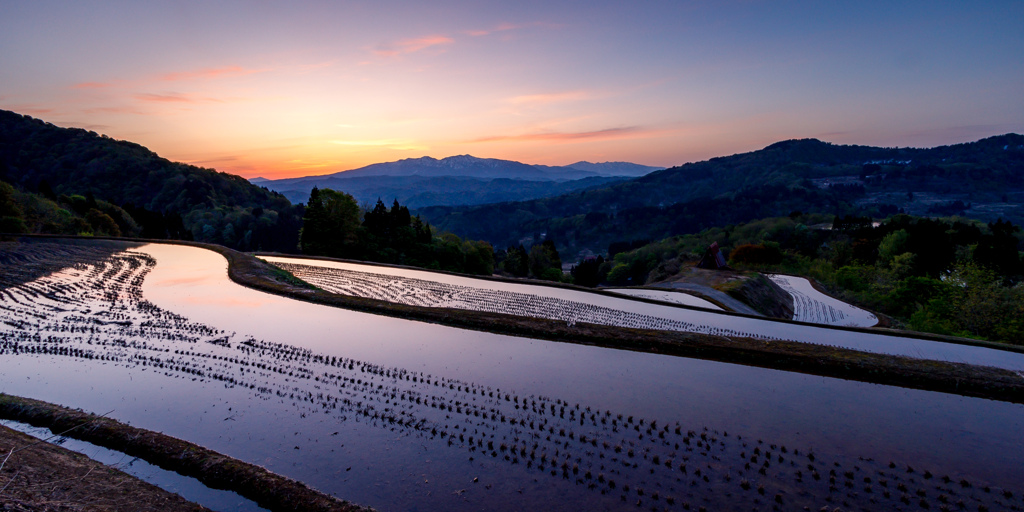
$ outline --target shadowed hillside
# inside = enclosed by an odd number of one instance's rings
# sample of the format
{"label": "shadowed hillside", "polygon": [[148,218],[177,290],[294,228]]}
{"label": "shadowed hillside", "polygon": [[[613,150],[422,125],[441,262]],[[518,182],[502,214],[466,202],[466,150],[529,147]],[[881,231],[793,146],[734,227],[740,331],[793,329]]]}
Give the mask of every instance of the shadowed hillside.
{"label": "shadowed hillside", "polygon": [[221,244],[244,250],[254,249],[292,251],[296,249],[302,212],[282,195],[251,184],[241,177],[194,166],[168,161],[138,144],[115,140],[83,129],[61,128],[37,119],[7,111],[0,111],[0,181],[6,181],[26,192],[52,194],[55,200],[65,196],[70,200],[75,196],[92,197],[122,207],[140,222],[149,215],[180,215],[186,230],[197,240]]}
{"label": "shadowed hillside", "polygon": [[525,238],[543,236],[555,240],[561,250],[576,251],[584,248],[602,253],[613,240],[654,239],[771,216],[787,215],[793,211],[884,216],[902,212],[920,215],[961,214],[990,222],[1000,217],[1020,223],[1024,216],[1024,135],[1008,134],[971,143],[925,149],[833,145],[813,139],[782,141],[757,151],[682,165],[607,187],[529,201],[472,207],[435,207],[418,209],[433,225],[463,236],[487,240],[500,247],[514,244]]}

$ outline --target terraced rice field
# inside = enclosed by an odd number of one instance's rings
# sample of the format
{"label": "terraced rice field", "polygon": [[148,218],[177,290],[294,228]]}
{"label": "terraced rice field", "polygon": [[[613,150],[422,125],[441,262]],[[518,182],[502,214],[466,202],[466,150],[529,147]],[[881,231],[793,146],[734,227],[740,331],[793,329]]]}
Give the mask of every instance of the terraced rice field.
{"label": "terraced rice field", "polygon": [[[662,330],[675,330],[727,336],[742,336],[773,339],[760,333],[740,331],[720,326],[702,325],[654,314],[645,314],[627,310],[623,300],[612,300],[609,306],[591,303],[598,296],[588,297],[591,301],[576,300],[531,293],[447,283],[440,281],[393,275],[364,270],[354,270],[296,263],[279,259],[270,259],[274,264],[307,282],[331,292],[416,306],[464,309],[551,319],[564,321],[571,325],[578,322],[634,328]],[[583,296],[588,294],[576,292]]]}
{"label": "terraced rice field", "polygon": [[721,311],[721,307],[709,301],[684,292],[659,290],[638,288],[606,288],[605,291],[626,295],[632,297],[636,297],[670,303]]}
{"label": "terraced rice field", "polygon": [[737,336],[768,340],[788,340],[872,352],[1024,370],[1024,354],[878,333],[831,329],[829,318],[836,319],[840,325],[878,323],[872,314],[815,292],[805,280],[795,278],[783,280],[795,292],[802,294],[799,318],[817,318],[824,327],[812,327],[767,319],[730,315],[707,308],[685,307],[650,303],[576,290],[529,284],[513,283],[401,268],[303,258],[263,257],[268,261],[321,288],[336,293],[419,306],[477,310],[522,316],[546,318],[564,321],[570,324],[581,322],[647,329],[674,330],[732,337]]}
{"label": "terraced rice field", "polygon": [[792,296],[794,301],[794,313],[793,320],[820,324],[859,327],[871,327],[878,324],[878,319],[874,314],[838,300],[815,289],[807,279],[793,276],[781,275],[767,275],[767,277],[777,284]]}
{"label": "terraced rice field", "polygon": [[[1016,435],[1024,425],[1024,406],[709,362],[478,333],[316,306],[234,287],[226,278],[218,255],[192,247],[148,246],[117,250],[35,243],[4,247],[0,254],[0,390],[98,411],[114,410],[118,419],[197,442],[363,504],[383,509],[709,510],[742,509],[916,510],[920,507],[1021,510],[1024,448]],[[421,285],[417,297],[442,296],[437,288]]]}

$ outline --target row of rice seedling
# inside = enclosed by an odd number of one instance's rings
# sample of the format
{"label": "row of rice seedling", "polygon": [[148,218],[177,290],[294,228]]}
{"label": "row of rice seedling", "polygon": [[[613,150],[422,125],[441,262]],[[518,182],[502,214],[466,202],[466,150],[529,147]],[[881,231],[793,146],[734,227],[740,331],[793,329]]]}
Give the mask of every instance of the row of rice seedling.
{"label": "row of rice seedling", "polygon": [[274,262],[277,266],[310,283],[331,292],[416,306],[462,309],[565,321],[570,324],[586,323],[642,329],[684,331],[723,336],[736,336],[766,339],[779,339],[768,334],[741,331],[724,327],[691,322],[622,310],[576,301],[512,291],[472,287],[414,278],[292,263]]}
{"label": "row of rice seedling", "polygon": [[[142,254],[126,252],[95,260],[95,255],[82,255],[77,261],[65,251],[58,256],[76,263],[64,270],[23,284],[5,287],[0,307],[0,358],[43,357],[71,358],[86,363],[150,369],[159,377],[221,383],[232,389],[247,389],[255,401],[271,397],[290,402],[297,416],[326,415],[339,423],[358,421],[465,452],[467,457],[485,458],[524,468],[532,475],[549,477],[553,485],[579,485],[619,503],[683,510],[744,504],[867,506],[897,505],[909,498],[938,507],[959,502],[994,507],[1019,505],[1008,494],[957,484],[953,478],[940,484],[870,462],[839,460],[824,464],[811,453],[755,442],[720,430],[687,426],[684,417],[671,420],[637,417],[553,397],[519,395],[515,392],[348,358],[318,354],[310,350],[220,331],[158,308],[141,297],[141,282],[156,262]],[[530,298],[512,294],[504,299],[529,302]],[[843,478],[831,473],[843,468]]]}

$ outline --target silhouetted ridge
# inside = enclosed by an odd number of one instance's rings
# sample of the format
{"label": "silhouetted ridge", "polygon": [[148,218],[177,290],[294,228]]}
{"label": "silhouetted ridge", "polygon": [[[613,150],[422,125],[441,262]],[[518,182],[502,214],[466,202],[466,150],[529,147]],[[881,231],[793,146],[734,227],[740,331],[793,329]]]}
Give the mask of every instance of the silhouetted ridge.
{"label": "silhouetted ridge", "polygon": [[500,248],[543,233],[557,242],[559,251],[572,254],[579,250],[603,251],[611,242],[641,238],[659,239],[678,234],[694,233],[711,226],[725,226],[764,217],[785,216],[793,212],[817,212],[840,216],[850,214],[886,217],[902,210],[917,215],[929,215],[929,208],[962,202],[965,214],[990,223],[1000,217],[1020,223],[1024,216],[1024,136],[1008,134],[969,143],[931,148],[904,148],[833,144],[812,138],[780,141],[761,150],[710,159],[657,171],[633,180],[543,199],[477,207],[430,207],[418,211],[434,225],[462,236],[487,240]]}
{"label": "silhouetted ridge", "polygon": [[0,109],[0,179],[28,192],[38,191],[44,181],[57,196],[92,196],[119,206],[134,205],[159,214],[181,216],[184,226],[196,240],[222,244],[236,249],[296,251],[301,212],[282,195],[251,183],[239,176],[167,160],[138,144],[117,140],[79,128],[62,128],[31,117]]}

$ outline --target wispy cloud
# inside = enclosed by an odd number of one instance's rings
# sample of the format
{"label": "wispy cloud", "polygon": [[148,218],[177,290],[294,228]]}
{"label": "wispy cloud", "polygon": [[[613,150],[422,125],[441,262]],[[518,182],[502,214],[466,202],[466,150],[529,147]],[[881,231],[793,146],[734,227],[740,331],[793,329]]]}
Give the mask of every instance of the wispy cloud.
{"label": "wispy cloud", "polygon": [[16,106],[5,107],[20,114],[24,114],[36,116],[57,113],[56,109],[52,108],[29,105],[14,105]]}
{"label": "wispy cloud", "polygon": [[90,90],[114,88],[137,88],[165,82],[177,82],[193,80],[207,80],[249,75],[270,71],[270,68],[254,69],[233,65],[213,68],[206,68],[194,70],[179,71],[152,75],[126,80],[90,81],[73,84],[70,88],[77,90]]}
{"label": "wispy cloud", "polygon": [[83,109],[82,112],[86,114],[130,114],[145,115],[145,113],[136,106],[124,105],[126,106],[111,106],[88,108]]}
{"label": "wispy cloud", "polygon": [[290,169],[319,169],[338,166],[342,163],[336,160],[328,161],[310,161],[299,159],[286,161]]}
{"label": "wispy cloud", "polygon": [[193,165],[200,166],[204,165],[225,164],[237,162],[242,160],[241,156],[233,155],[223,155],[225,156],[211,157],[198,159],[182,160],[186,163]]}
{"label": "wispy cloud", "polygon": [[523,28],[528,25],[524,25],[509,23],[502,23],[492,28],[488,29],[471,30],[464,32],[465,34],[476,37],[484,36],[492,34],[492,33],[501,32]]}
{"label": "wispy cloud", "polygon": [[112,126],[100,124],[85,123],[71,122],[64,125],[70,127],[79,128],[92,131],[101,132],[109,129]]}
{"label": "wispy cloud", "polygon": [[544,93],[514,96],[506,99],[505,102],[515,105],[536,105],[556,103],[570,101],[577,101],[592,98],[596,95],[590,91],[580,90],[570,91],[552,93]]}
{"label": "wispy cloud", "polygon": [[587,140],[607,140],[640,137],[660,133],[662,130],[651,130],[636,126],[580,132],[547,132],[511,135],[501,135],[485,137],[471,140],[466,142],[473,143],[497,142],[510,141],[545,142],[567,142]]}
{"label": "wispy cloud", "polygon": [[197,70],[166,73],[157,77],[157,81],[176,81],[202,79],[220,78],[234,76],[241,76],[269,71],[269,69],[249,69],[238,66],[226,66],[217,68],[206,68]]}
{"label": "wispy cloud", "polygon": [[111,82],[84,82],[75,84],[70,88],[75,89],[96,89],[112,87],[115,84]]}
{"label": "wispy cloud", "polygon": [[378,139],[376,140],[331,140],[330,142],[337,145],[361,147],[385,147],[389,149],[400,150],[427,150],[429,147],[407,139]]}
{"label": "wispy cloud", "polygon": [[425,49],[438,46],[448,45],[454,43],[454,39],[450,37],[442,35],[433,35],[424,37],[412,39],[406,39],[390,43],[383,44],[374,49],[373,53],[379,56],[387,57],[391,57],[418,52]]}
{"label": "wispy cloud", "polygon": [[147,93],[137,94],[133,97],[140,101],[151,103],[183,103],[187,104],[204,103],[221,103],[224,101],[219,99],[206,97],[201,97],[185,94],[172,92],[163,94]]}
{"label": "wispy cloud", "polygon": [[531,27],[539,27],[558,28],[562,25],[543,22],[535,22],[523,24],[505,22],[497,25],[492,28],[485,29],[468,30],[462,33],[470,36],[477,37],[485,36],[497,33],[523,29]]}

